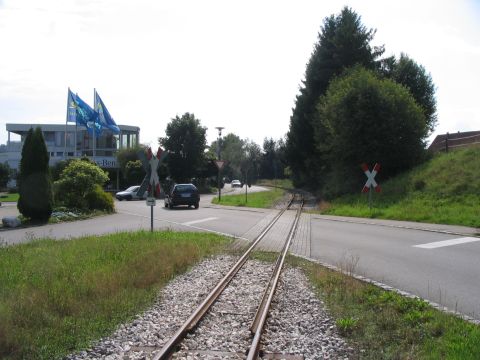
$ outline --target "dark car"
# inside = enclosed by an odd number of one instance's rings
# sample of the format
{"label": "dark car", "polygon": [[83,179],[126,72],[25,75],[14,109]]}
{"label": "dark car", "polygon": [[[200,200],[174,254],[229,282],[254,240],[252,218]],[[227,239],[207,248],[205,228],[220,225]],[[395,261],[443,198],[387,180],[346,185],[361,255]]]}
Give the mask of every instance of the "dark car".
{"label": "dark car", "polygon": [[165,207],[172,209],[174,207],[180,205],[186,205],[189,207],[193,206],[198,210],[200,198],[199,193],[196,187],[192,184],[175,184],[171,189],[165,196],[165,200],[164,201]]}

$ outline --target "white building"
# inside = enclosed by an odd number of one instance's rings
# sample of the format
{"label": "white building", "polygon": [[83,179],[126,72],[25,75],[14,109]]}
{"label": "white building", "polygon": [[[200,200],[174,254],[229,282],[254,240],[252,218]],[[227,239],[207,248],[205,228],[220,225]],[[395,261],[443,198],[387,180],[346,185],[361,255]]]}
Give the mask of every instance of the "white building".
{"label": "white building", "polygon": [[[120,149],[133,147],[139,144],[139,136],[140,128],[135,126],[123,125],[119,125],[120,130],[120,134],[115,134],[108,129],[104,129],[101,135],[95,139],[95,145],[93,135],[89,134],[85,127],[78,125],[66,124],[15,124],[6,124],[6,129],[8,133],[8,138],[6,146],[0,146],[0,162],[7,162],[12,169],[18,171],[21,158],[21,152],[26,135],[30,128],[35,128],[40,127],[42,131],[50,158],[50,167],[61,160],[72,158],[79,158],[85,156],[96,162],[101,168],[106,169],[117,170],[117,180],[118,178],[118,168],[116,156],[116,152]],[[18,140],[12,140],[12,137],[21,138]]]}

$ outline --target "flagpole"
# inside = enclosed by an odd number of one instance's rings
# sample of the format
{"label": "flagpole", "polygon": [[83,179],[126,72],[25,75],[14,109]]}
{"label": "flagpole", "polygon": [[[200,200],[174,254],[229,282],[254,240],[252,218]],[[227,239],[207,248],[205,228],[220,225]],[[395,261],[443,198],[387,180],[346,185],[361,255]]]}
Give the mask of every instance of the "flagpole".
{"label": "flagpole", "polygon": [[93,132],[93,160],[96,165],[96,163],[96,123],[96,107],[97,109],[96,102],[96,90],[94,87],[94,110],[95,116],[94,114]]}
{"label": "flagpole", "polygon": [[64,160],[66,159],[66,155],[67,131],[67,126],[69,111],[69,100],[70,88],[68,88],[67,99],[67,107],[66,122],[65,126],[64,145]]}

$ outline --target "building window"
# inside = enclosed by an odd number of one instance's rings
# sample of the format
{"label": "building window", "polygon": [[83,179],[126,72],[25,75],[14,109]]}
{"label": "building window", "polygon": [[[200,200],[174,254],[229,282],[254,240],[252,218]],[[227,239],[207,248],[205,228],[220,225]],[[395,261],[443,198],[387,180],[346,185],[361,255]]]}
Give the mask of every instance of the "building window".
{"label": "building window", "polygon": [[61,157],[62,155],[63,157],[63,152],[57,152],[57,154],[56,152],[57,156]]}
{"label": "building window", "polygon": [[53,132],[48,131],[43,133],[45,141],[45,142],[54,143],[55,141],[55,133]]}

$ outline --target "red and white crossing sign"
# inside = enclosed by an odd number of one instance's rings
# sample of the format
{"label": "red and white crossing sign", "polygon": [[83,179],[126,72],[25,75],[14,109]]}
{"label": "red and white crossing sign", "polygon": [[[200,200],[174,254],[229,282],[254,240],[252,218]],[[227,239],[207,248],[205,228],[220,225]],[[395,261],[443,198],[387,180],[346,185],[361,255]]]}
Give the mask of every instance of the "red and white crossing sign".
{"label": "red and white crossing sign", "polygon": [[218,169],[220,170],[222,169],[226,162],[226,161],[219,160],[215,160],[215,163]]}
{"label": "red and white crossing sign", "polygon": [[381,188],[374,178],[379,171],[380,169],[380,164],[376,163],[371,173],[368,167],[365,163],[361,165],[361,166],[364,172],[367,177],[367,181],[364,186],[362,190],[363,194],[364,193],[368,192],[371,188],[372,187],[374,188],[376,192],[380,192]]}

